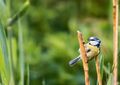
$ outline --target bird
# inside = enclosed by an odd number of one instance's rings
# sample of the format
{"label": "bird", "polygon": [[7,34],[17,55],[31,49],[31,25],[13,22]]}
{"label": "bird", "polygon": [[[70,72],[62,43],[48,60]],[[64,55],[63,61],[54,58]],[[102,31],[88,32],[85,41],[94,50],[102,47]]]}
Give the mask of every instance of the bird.
{"label": "bird", "polygon": [[[93,37],[89,37],[88,41],[89,42],[85,44],[84,42],[84,45],[87,57],[87,62],[93,59],[98,56],[100,52],[101,40],[99,38],[92,36]],[[77,62],[81,60],[82,58],[81,53],[79,56],[69,61],[69,65],[72,66],[74,66]],[[80,48],[78,51],[80,52]]]}

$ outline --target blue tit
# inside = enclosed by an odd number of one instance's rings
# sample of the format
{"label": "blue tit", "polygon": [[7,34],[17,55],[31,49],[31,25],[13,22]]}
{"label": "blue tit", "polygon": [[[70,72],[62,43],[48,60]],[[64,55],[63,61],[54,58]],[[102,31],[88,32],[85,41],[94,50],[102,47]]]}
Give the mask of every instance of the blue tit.
{"label": "blue tit", "polygon": [[[100,49],[101,41],[96,37],[91,37],[88,39],[88,43],[84,44],[87,56],[87,60],[89,61],[93,59],[94,58],[99,55],[100,51]],[[82,59],[82,57],[80,54],[79,56],[70,61],[69,64],[71,66],[75,65],[76,63]],[[80,48],[79,51],[80,53]]]}

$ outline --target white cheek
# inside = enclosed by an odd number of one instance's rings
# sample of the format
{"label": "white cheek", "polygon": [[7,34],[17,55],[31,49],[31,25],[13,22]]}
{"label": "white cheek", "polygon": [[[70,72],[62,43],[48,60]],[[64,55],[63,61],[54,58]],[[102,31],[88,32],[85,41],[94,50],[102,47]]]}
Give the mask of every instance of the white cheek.
{"label": "white cheek", "polygon": [[93,45],[97,45],[99,43],[95,41],[90,41],[90,44]]}

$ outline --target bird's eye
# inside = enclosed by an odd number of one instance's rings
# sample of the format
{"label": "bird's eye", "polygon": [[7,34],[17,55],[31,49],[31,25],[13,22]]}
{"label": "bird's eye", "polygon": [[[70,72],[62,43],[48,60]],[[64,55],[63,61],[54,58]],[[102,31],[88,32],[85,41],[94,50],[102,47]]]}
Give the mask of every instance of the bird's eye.
{"label": "bird's eye", "polygon": [[88,44],[91,45],[91,43]]}

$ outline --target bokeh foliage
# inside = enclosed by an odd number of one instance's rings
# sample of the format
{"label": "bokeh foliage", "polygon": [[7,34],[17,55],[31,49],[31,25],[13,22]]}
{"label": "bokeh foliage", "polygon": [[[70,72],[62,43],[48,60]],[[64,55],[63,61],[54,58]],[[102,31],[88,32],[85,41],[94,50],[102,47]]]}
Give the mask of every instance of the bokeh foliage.
{"label": "bokeh foliage", "polygon": [[[14,78],[16,84],[18,84],[20,77],[21,70],[19,69],[20,67],[20,49],[23,49],[24,60],[24,64],[25,76],[24,74],[25,85],[27,85],[27,80],[29,80],[30,85],[84,85],[84,74],[82,64],[81,62],[71,68],[68,64],[69,61],[79,55],[78,50],[79,47],[77,37],[77,30],[80,30],[83,34],[85,40],[87,43],[87,39],[91,36],[96,36],[100,38],[102,42],[101,51],[101,53],[99,57],[103,58],[101,63],[103,80],[104,85],[110,85],[111,83],[112,64],[113,58],[112,59],[113,53],[113,43],[112,16],[112,1],[110,0],[29,0],[30,3],[26,13],[20,17],[20,26],[21,28],[18,27],[18,21],[15,22],[12,26],[12,39],[13,43],[12,47],[13,53]],[[23,4],[27,1],[25,0],[3,0],[7,5],[9,1],[10,2],[7,8],[6,9],[10,11],[5,12],[1,6],[5,8],[4,3],[0,2],[0,19],[1,19],[4,26],[5,28],[8,22],[7,21],[10,17],[14,17],[23,7]],[[97,79],[95,69],[95,64],[94,60],[93,60],[89,62],[89,70],[91,85],[96,85],[97,83]],[[23,37],[23,43],[20,43],[19,40],[18,33],[21,32],[17,29],[22,29]],[[8,31],[6,31],[7,36],[8,38]],[[120,25],[119,27],[119,33],[120,31]],[[19,47],[23,45],[23,48]],[[118,76],[120,77],[120,73]]]}

